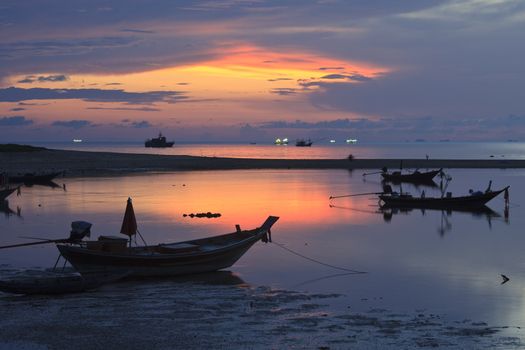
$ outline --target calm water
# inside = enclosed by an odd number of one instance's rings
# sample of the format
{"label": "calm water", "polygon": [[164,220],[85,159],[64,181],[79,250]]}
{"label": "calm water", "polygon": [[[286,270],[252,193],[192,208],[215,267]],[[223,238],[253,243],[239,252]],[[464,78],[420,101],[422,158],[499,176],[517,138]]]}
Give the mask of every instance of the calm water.
{"label": "calm water", "polygon": [[[234,231],[235,224],[250,228],[260,225],[269,214],[281,217],[273,230],[273,240],[303,255],[336,266],[370,272],[363,275],[341,275],[341,271],[317,264],[292,254],[274,244],[257,243],[230,271],[252,286],[268,286],[302,291],[345,294],[335,302],[335,308],[350,304],[355,308],[383,307],[402,312],[421,310],[438,313],[454,318],[470,318],[500,325],[525,326],[525,258],[523,254],[525,217],[525,190],[522,185],[525,175],[524,170],[453,170],[449,190],[456,194],[467,192],[469,188],[485,189],[489,180],[493,180],[493,189],[510,185],[511,204],[509,218],[505,218],[503,198],[497,198],[488,204],[493,211],[488,213],[425,211],[415,210],[390,216],[380,212],[373,196],[350,197],[329,201],[328,196],[353,193],[374,192],[380,190],[379,179],[369,176],[365,182],[360,171],[228,171],[149,174],[125,177],[58,179],[57,183],[66,185],[66,189],[35,186],[22,189],[22,195],[11,199],[8,205],[15,213],[0,216],[0,244],[28,242],[20,237],[62,238],[68,236],[70,222],[78,219],[93,222],[92,239],[101,234],[118,234],[127,198],[132,195],[140,230],[148,243],[169,242]],[[0,251],[0,265],[7,267],[51,267],[57,257],[56,247],[49,245]],[[184,218],[183,213],[220,212],[222,217],[215,219]],[[501,285],[500,272],[512,278],[508,284]],[[402,190],[417,193],[423,189],[407,186]],[[424,188],[428,196],[436,189]],[[15,215],[18,208],[21,216]]]}
{"label": "calm water", "polygon": [[415,142],[393,143],[372,143],[342,144],[316,143],[311,147],[297,147],[292,144],[287,146],[278,146],[271,144],[175,144],[173,148],[163,149],[157,149],[145,148],[143,143],[96,143],[84,142],[82,143],[36,143],[36,145],[59,149],[137,153],[227,157],[256,158],[272,158],[283,159],[298,158],[337,159],[346,158],[350,154],[357,158],[425,158],[427,154],[430,158],[461,159],[489,159],[493,158],[518,159],[525,159],[525,143],[517,142],[466,142],[462,143],[456,142]]}

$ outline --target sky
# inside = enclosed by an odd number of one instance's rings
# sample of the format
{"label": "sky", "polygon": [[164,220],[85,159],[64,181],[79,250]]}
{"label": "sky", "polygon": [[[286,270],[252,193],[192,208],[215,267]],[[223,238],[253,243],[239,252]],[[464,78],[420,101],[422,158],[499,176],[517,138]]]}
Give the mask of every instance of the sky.
{"label": "sky", "polygon": [[520,0],[456,0],[450,1],[414,0],[215,0],[152,0],[77,1],[63,0],[1,0],[0,5],[0,142],[67,141],[77,138],[93,141],[142,141],[161,132],[177,142],[271,142],[278,137],[324,139],[356,139],[367,142],[424,140],[481,141],[525,140],[525,44],[525,2]]}

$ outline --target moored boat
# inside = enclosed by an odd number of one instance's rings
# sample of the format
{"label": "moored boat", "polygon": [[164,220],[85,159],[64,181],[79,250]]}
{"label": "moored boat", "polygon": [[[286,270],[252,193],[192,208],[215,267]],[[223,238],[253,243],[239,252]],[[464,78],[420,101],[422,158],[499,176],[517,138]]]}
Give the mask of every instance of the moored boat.
{"label": "moored boat", "polygon": [[482,207],[488,202],[503,192],[507,191],[510,186],[508,186],[502,189],[494,191],[490,190],[483,192],[474,192],[466,196],[461,196],[453,197],[449,191],[446,196],[438,197],[427,197],[425,196],[415,197],[409,194],[404,193],[400,194],[396,192],[384,193],[379,195],[380,202],[382,207],[396,207],[419,208],[446,209],[473,208]]}
{"label": "moored boat", "polygon": [[390,173],[385,171],[381,173],[381,175],[385,181],[398,182],[431,182],[435,176],[436,176],[443,170],[442,169],[435,170],[424,172],[420,172],[417,170],[411,173],[402,173],[401,171],[397,171]]}
{"label": "moored boat", "polygon": [[[96,241],[84,241],[69,243],[59,243],[57,246],[62,256],[67,260],[82,274],[97,271],[127,272],[132,276],[172,276],[215,271],[230,267],[254,244],[259,240],[268,241],[270,237],[270,229],[279,218],[270,215],[260,227],[249,230],[242,230],[237,226],[237,232],[204,238],[173,243],[132,247],[127,245],[128,239],[110,236],[102,236]],[[136,234],[137,228],[132,206],[129,198],[121,231],[130,237]]]}
{"label": "moored boat", "polygon": [[8,175],[8,181],[11,183],[37,184],[44,183],[49,183],[55,178],[63,173],[62,171],[58,172],[54,172],[34,173],[29,173],[13,175]]}
{"label": "moored boat", "polygon": [[296,142],[296,146],[301,147],[308,147],[312,146],[313,142],[309,139],[308,140],[302,139],[298,139]]}

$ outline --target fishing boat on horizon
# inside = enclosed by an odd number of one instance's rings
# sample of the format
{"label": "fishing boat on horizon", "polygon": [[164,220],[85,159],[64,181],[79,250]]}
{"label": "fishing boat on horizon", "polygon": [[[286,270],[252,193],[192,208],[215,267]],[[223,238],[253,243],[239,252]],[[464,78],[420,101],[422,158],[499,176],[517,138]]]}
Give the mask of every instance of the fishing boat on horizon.
{"label": "fishing boat on horizon", "polygon": [[174,145],[174,141],[169,141],[171,142],[166,141],[166,137],[161,134],[163,133],[159,133],[159,135],[157,138],[147,139],[145,143],[145,147],[158,148],[168,148],[173,146]]}
{"label": "fishing boat on horizon", "polygon": [[313,142],[309,139],[307,140],[303,139],[300,139],[296,140],[296,146],[299,147],[308,147],[312,146]]}

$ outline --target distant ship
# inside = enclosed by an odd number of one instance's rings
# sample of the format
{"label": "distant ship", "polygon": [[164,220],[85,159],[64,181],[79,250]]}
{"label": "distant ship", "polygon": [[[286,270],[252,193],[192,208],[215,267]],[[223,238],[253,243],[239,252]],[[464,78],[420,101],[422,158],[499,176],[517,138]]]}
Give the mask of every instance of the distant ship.
{"label": "distant ship", "polygon": [[163,148],[172,147],[174,143],[172,140],[172,142],[168,142],[166,141],[166,137],[159,133],[159,136],[156,138],[148,139],[145,143],[145,147]]}
{"label": "distant ship", "polygon": [[301,147],[310,147],[313,143],[309,138],[308,140],[302,139],[298,139],[296,142],[296,146]]}

